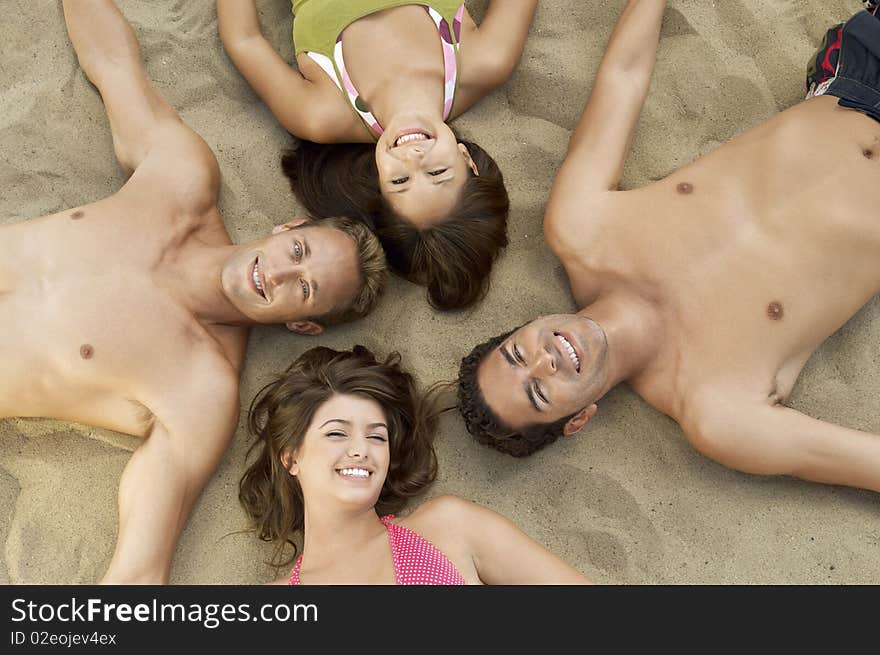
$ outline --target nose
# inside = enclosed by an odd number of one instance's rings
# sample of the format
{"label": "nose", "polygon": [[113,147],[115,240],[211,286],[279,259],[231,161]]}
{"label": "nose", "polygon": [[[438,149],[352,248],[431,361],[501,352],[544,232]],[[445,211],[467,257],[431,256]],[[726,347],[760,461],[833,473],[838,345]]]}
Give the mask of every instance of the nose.
{"label": "nose", "polygon": [[264,277],[267,283],[274,288],[290,279],[297,279],[304,276],[304,271],[301,265],[288,265],[281,266],[274,266],[263,272]]}
{"label": "nose", "polygon": [[366,458],[366,446],[362,439],[354,438],[348,442],[347,453],[348,457],[353,458]]}
{"label": "nose", "polygon": [[542,349],[538,351],[533,359],[530,374],[536,377],[546,375],[553,375],[557,369],[557,364],[556,359],[550,351]]}
{"label": "nose", "polygon": [[408,150],[406,154],[407,159],[418,161],[424,158],[425,154],[425,150],[418,145],[412,145]]}

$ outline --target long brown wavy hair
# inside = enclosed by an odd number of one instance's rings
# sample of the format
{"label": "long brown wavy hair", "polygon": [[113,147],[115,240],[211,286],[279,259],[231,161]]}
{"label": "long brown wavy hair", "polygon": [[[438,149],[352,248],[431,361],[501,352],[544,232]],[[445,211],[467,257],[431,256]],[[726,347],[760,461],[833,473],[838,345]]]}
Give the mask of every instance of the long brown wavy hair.
{"label": "long brown wavy hair", "polygon": [[[239,499],[252,522],[259,539],[276,544],[270,563],[278,567],[287,565],[295,559],[297,552],[293,537],[304,528],[304,499],[299,483],[282,465],[281,453],[299,448],[317,409],[335,394],[354,394],[374,400],[383,408],[388,427],[390,456],[388,473],[376,506],[378,514],[399,511],[407,499],[421,493],[436,477],[437,463],[433,442],[437,418],[442,411],[440,407],[441,387],[435,386],[420,395],[412,376],[401,368],[399,354],[393,352],[381,362],[364,346],[356,346],[350,351],[339,351],[324,347],[315,347],[300,355],[287,370],[260,390],[251,403],[248,421],[249,432],[257,438],[248,451],[248,459],[256,450],[256,457],[239,482]],[[294,549],[289,557],[284,557],[287,543]]]}
{"label": "long brown wavy hair", "polygon": [[420,229],[392,210],[381,195],[375,160],[375,147],[370,144],[318,144],[300,139],[282,156],[282,167],[293,192],[308,213],[315,217],[345,215],[365,221],[375,232],[383,246],[388,264],[395,273],[412,282],[427,287],[429,303],[438,310],[462,309],[473,305],[483,297],[488,289],[491,269],[495,260],[507,243],[506,229],[509,201],[502,174],[494,159],[477,144],[458,139],[468,150],[479,172],[478,176],[469,171],[459,201],[446,220]]}

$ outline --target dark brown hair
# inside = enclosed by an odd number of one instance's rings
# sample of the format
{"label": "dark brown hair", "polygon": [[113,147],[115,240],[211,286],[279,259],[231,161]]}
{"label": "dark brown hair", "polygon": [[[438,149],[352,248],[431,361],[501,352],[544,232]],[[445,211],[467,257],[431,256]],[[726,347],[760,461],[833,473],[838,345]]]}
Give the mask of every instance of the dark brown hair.
{"label": "dark brown hair", "polygon": [[520,328],[515,328],[475,347],[461,362],[458,379],[458,408],[465,422],[466,429],[478,442],[489,446],[499,451],[517,457],[527,456],[552,443],[562,435],[566,424],[575,414],[568,415],[551,423],[535,423],[516,430],[505,424],[487,405],[477,382],[477,371],[482,360],[510,335]]}
{"label": "dark brown hair", "polygon": [[[288,473],[281,461],[281,453],[299,447],[317,409],[335,394],[354,394],[374,400],[383,408],[388,427],[390,458],[389,469],[375,509],[381,514],[399,511],[407,499],[422,492],[436,478],[437,462],[432,442],[440,409],[437,388],[431,388],[423,395],[417,392],[414,378],[400,367],[400,356],[394,352],[381,362],[364,346],[356,346],[350,351],[338,351],[325,347],[315,347],[300,355],[286,371],[258,392],[251,404],[248,420],[249,432],[257,438],[248,451],[248,458],[255,450],[258,454],[239,482],[239,498],[260,539],[276,545],[270,564],[281,566],[290,563],[298,553],[292,537],[303,529],[304,502],[301,488],[296,478]],[[293,553],[288,558],[283,557],[286,544],[293,546]]]}
{"label": "dark brown hair", "polygon": [[482,298],[488,289],[491,267],[502,249],[507,245],[506,227],[509,201],[502,174],[495,161],[477,144],[458,139],[468,150],[479,172],[478,176],[470,172],[458,202],[446,220],[422,229],[392,211],[381,195],[375,160],[375,147],[370,144],[318,144],[308,141],[299,141],[282,156],[282,167],[290,182],[291,188],[308,213],[315,217],[345,215],[365,221],[375,232],[382,244],[390,267],[403,278],[427,288],[430,305],[441,310],[461,309],[472,305]]}

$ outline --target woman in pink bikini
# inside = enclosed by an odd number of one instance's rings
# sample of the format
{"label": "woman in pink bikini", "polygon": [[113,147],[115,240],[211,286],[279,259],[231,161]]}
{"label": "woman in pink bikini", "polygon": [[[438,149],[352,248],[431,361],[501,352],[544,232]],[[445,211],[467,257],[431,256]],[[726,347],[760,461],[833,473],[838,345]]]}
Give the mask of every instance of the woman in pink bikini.
{"label": "woman in pink bikini", "polygon": [[429,300],[438,310],[455,309],[472,305],[485,293],[492,264],[507,242],[506,225],[509,201],[500,170],[492,158],[476,144],[460,140],[446,124],[508,79],[519,60],[538,0],[492,0],[479,28],[459,0],[292,0],[296,70],[263,38],[253,0],[216,0],[220,35],[229,57],[282,125],[303,142],[284,157],[283,165],[294,193],[313,216],[350,215],[369,222],[384,245],[390,267],[404,278],[427,287]]}
{"label": "woman in pink bikini", "polygon": [[[258,439],[250,449],[259,453],[240,482],[240,498],[261,539],[277,544],[272,563],[281,566],[295,561],[292,573],[275,582],[281,584],[494,584],[589,583],[583,576],[492,510],[450,495],[429,499],[405,517],[394,516],[406,500],[424,491],[435,477],[437,465],[431,441],[438,412],[437,393],[418,395],[412,377],[400,368],[398,354],[378,362],[367,349],[357,345],[352,351],[337,351],[324,347],[313,348],[299,357],[284,374],[260,391],[251,406],[249,428]],[[294,535],[303,532],[303,552],[297,557]]]}

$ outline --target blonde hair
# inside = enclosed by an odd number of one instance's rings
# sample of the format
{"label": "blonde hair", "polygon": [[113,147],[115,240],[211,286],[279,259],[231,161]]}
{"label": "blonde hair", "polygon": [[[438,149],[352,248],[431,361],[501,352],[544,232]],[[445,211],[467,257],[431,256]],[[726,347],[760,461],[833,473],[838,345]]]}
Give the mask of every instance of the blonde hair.
{"label": "blonde hair", "polygon": [[342,216],[336,216],[314,220],[304,223],[301,227],[325,227],[339,230],[352,238],[355,243],[358,262],[359,288],[353,299],[344,306],[337,307],[324,315],[311,319],[324,325],[330,325],[350,322],[363,317],[370,313],[376,305],[387,281],[387,266],[384,251],[379,241],[366,225],[356,220]]}

